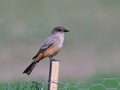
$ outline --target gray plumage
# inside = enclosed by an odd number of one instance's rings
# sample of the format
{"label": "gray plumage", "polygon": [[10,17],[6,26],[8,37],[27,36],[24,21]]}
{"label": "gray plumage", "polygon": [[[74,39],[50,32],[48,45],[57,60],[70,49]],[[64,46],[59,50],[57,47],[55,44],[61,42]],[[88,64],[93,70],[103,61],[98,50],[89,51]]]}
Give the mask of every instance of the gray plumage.
{"label": "gray plumage", "polygon": [[64,28],[65,27],[57,26],[59,27],[55,27],[49,36],[45,41],[37,53],[32,59],[33,59],[33,62],[25,69],[23,73],[26,73],[28,76],[30,74],[36,65],[36,63],[37,63],[44,58],[49,57],[50,58],[54,58],[52,57],[58,54],[60,50],[63,45],[64,40],[64,36],[66,32],[68,32],[70,31]]}

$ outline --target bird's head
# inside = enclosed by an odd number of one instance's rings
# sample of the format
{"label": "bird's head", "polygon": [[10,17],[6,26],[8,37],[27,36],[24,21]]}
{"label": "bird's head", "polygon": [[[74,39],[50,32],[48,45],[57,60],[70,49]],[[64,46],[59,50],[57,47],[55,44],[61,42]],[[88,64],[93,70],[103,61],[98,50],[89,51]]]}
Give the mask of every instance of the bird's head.
{"label": "bird's head", "polygon": [[54,28],[52,32],[52,34],[66,34],[64,33],[68,32],[70,31],[64,28],[65,27],[58,26]]}

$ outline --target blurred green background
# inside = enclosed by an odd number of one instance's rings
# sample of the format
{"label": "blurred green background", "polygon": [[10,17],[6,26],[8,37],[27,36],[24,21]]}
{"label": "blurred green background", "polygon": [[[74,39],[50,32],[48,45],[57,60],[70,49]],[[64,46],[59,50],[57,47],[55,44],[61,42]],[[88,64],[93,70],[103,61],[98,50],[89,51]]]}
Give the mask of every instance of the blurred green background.
{"label": "blurred green background", "polygon": [[94,76],[98,74],[119,74],[120,70],[120,12],[120,0],[0,0],[0,81],[13,80],[17,79],[30,78],[37,78],[41,76],[48,77],[49,62],[48,58],[40,62],[32,73],[29,77],[22,74],[23,70],[31,63],[31,59],[36,53],[42,43],[46,38],[54,27],[59,25],[71,30],[66,36],[64,46],[60,54],[55,57],[55,58],[60,60],[60,78],[66,78],[66,77],[83,79],[84,78],[89,78]]}

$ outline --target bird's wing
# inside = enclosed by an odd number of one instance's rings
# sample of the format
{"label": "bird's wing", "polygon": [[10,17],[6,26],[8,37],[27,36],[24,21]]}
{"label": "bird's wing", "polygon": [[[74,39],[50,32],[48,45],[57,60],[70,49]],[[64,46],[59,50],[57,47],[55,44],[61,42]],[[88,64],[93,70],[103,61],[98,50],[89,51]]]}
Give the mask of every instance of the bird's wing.
{"label": "bird's wing", "polygon": [[32,59],[35,59],[39,54],[47,49],[51,46],[57,41],[57,37],[48,37],[46,41],[45,41],[41,47],[38,52]]}

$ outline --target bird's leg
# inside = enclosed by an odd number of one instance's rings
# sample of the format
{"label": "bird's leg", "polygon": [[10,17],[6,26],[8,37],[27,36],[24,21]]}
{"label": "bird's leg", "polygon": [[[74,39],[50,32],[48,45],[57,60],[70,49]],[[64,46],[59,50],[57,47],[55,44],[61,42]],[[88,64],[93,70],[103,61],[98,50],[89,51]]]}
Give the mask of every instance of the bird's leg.
{"label": "bird's leg", "polygon": [[49,57],[50,61],[52,61],[52,59],[53,58]]}
{"label": "bird's leg", "polygon": [[52,57],[50,57],[48,58],[52,61],[54,61],[56,60]]}

